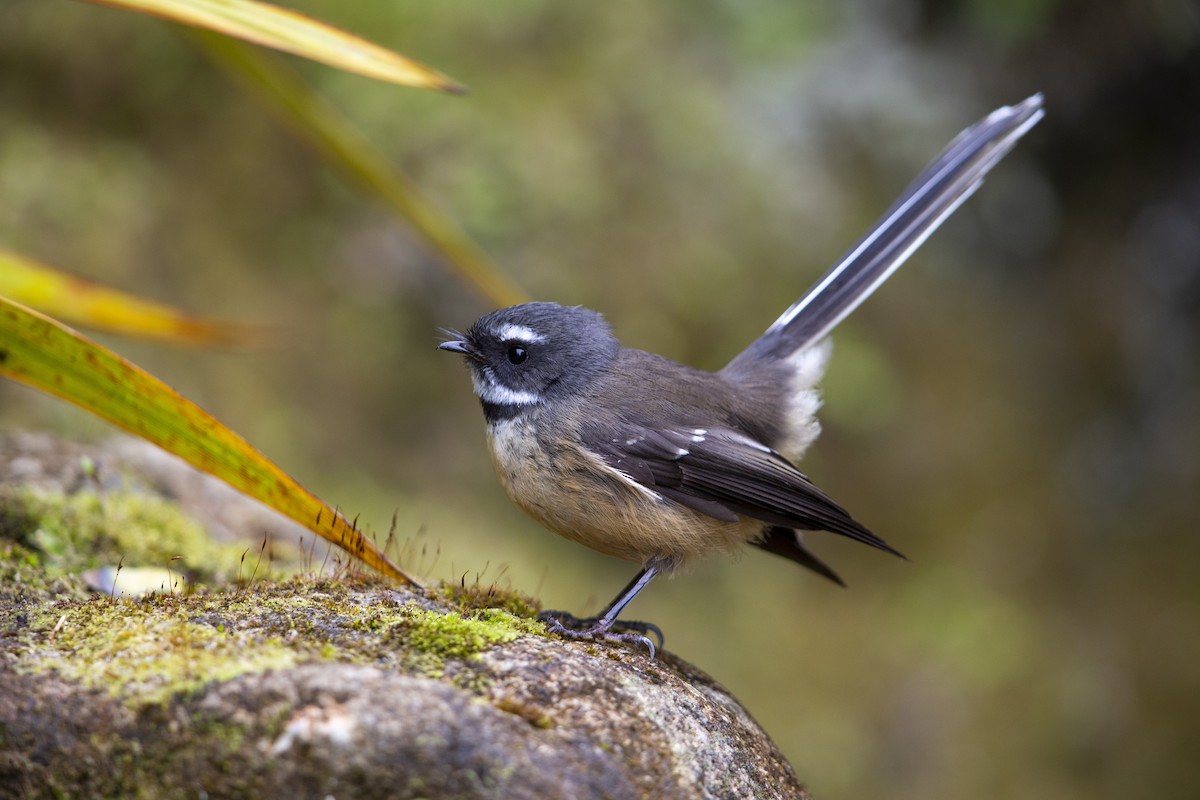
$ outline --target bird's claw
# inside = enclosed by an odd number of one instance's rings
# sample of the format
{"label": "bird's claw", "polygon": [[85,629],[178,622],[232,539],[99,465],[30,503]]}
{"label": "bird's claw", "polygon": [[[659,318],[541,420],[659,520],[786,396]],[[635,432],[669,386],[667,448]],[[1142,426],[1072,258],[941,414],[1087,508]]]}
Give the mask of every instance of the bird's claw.
{"label": "bird's claw", "polygon": [[[538,614],[538,619],[547,624],[549,632],[574,640],[590,640],[624,644],[643,645],[647,648],[651,660],[655,657],[657,650],[663,646],[664,640],[661,629],[651,623],[637,621],[611,622],[606,624],[603,620],[595,618],[580,619],[564,612],[549,611]],[[651,632],[658,640],[658,649],[646,634]]]}

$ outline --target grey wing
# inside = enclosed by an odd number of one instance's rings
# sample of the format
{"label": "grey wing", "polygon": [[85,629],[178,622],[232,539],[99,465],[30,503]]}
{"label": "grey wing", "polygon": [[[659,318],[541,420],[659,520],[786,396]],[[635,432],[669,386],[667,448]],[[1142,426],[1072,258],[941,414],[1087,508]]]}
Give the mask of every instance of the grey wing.
{"label": "grey wing", "polygon": [[780,454],[747,436],[727,428],[654,430],[628,423],[597,425],[583,431],[584,445],[601,457],[606,463],[647,488],[671,500],[718,519],[734,522],[741,515],[786,528],[830,531],[895,554],[900,554],[855,520]]}

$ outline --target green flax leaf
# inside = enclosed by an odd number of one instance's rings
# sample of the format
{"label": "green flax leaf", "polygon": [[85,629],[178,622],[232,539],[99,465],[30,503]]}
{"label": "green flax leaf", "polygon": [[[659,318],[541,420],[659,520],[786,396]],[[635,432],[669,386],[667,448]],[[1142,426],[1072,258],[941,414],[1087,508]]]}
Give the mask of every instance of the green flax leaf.
{"label": "green flax leaf", "polygon": [[506,306],[528,301],[528,295],[490,259],[484,251],[464,233],[452,218],[445,214],[342,114],[309,86],[280,60],[231,40],[202,32],[194,35],[216,61],[272,102],[294,130],[309,141],[328,164],[409,223],[462,281],[493,306]]}

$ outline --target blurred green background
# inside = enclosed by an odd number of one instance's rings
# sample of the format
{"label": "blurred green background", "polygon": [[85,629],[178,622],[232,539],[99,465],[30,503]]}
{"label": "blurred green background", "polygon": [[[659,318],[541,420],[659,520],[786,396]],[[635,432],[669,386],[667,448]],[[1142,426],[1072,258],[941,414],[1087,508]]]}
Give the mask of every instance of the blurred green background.
{"label": "blurred green background", "polygon": [[[535,296],[604,310],[624,342],[707,368],[721,367],[831,264],[953,134],[993,108],[1043,90],[1049,116],[903,271],[837,332],[823,415],[826,432],[803,463],[816,482],[911,559],[908,564],[821,533],[810,540],[849,580],[846,592],[764,553],[710,561],[646,591],[630,612],[664,627],[669,647],[727,684],[770,732],[818,797],[1200,797],[1200,545],[1196,511],[1200,488],[1200,10],[1192,0],[813,0],[806,2],[421,3],[408,0],[309,0],[296,6],[440,68],[472,88],[465,99],[394,87],[290,59]],[[190,310],[275,325],[278,346],[257,352],[182,350],[104,339],[217,415],[321,496],[385,531],[392,512],[418,553],[405,566],[430,577],[507,582],[558,609],[597,611],[635,570],[556,538],[511,507],[491,474],[480,413],[461,364],[434,349],[438,326],[463,326],[486,310],[403,225],[342,181],[266,109],[166,23],[63,0],[6,0],[0,32],[0,246]],[[58,402],[0,382],[0,428],[52,428],[77,438],[105,438],[111,430]]]}

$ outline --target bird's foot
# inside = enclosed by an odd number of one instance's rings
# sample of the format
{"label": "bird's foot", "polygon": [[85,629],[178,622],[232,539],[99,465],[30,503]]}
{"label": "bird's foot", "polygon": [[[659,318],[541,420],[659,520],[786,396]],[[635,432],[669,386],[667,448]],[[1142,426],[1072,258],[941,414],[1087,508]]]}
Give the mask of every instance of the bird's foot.
{"label": "bird's foot", "polygon": [[538,615],[538,619],[546,623],[550,632],[572,640],[590,640],[639,645],[645,645],[652,659],[658,650],[647,634],[653,634],[658,641],[658,649],[663,646],[664,638],[661,630],[655,624],[638,621],[606,621],[603,617],[578,618],[566,612],[556,611],[544,611]]}

